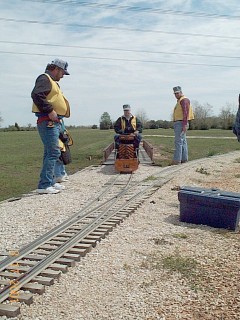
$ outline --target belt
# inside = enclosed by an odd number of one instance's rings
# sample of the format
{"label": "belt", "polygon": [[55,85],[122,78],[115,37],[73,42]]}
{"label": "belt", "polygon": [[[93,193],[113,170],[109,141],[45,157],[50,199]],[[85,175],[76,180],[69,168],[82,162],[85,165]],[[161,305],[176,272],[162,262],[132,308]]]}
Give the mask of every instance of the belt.
{"label": "belt", "polygon": [[[39,124],[43,122],[44,121],[50,121],[52,120],[48,117],[50,116],[40,116],[39,118],[38,116],[37,124]],[[58,119],[53,122],[60,122],[60,119]]]}

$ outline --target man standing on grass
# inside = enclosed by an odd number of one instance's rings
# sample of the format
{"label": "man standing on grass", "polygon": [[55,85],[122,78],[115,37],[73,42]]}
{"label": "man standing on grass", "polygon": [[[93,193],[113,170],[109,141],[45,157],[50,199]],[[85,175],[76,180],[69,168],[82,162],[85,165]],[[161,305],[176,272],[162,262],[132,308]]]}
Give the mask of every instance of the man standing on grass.
{"label": "man standing on grass", "polygon": [[68,64],[67,62],[59,59],[54,59],[46,68],[45,73],[40,75],[36,80],[35,85],[32,91],[31,96],[33,101],[32,112],[34,112],[37,117],[37,126],[40,137],[44,146],[43,164],[40,176],[37,192],[41,194],[54,194],[59,192],[65,188],[65,187],[58,183],[55,183],[54,178],[54,171],[56,163],[61,154],[59,146],[59,136],[61,128],[61,124],[60,119],[70,116],[70,107],[57,82],[66,75],[70,75],[67,70]]}
{"label": "man standing on grass", "polygon": [[174,125],[175,143],[175,149],[172,164],[175,165],[187,162],[188,160],[188,148],[186,136],[187,129],[189,128],[189,122],[187,121],[194,119],[193,111],[189,99],[183,95],[182,90],[180,86],[177,86],[172,89],[177,100],[177,103],[174,109],[173,116]]}

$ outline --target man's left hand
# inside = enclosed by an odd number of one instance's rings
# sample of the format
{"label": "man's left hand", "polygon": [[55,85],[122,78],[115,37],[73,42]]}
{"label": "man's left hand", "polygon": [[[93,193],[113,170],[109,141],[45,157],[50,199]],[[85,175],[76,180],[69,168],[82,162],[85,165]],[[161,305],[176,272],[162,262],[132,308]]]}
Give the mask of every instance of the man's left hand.
{"label": "man's left hand", "polygon": [[187,126],[185,124],[182,128],[182,132],[186,133],[187,129]]}

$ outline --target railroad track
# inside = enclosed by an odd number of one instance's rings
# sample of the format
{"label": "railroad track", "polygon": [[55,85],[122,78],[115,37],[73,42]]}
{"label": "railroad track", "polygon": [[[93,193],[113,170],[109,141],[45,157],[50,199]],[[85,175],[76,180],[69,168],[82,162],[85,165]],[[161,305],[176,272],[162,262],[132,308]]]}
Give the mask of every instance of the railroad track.
{"label": "railroad track", "polygon": [[4,315],[8,317],[16,317],[20,312],[20,302],[31,304],[33,301],[33,294],[40,294],[44,293],[45,287],[54,284],[54,280],[59,278],[62,273],[67,272],[68,267],[72,267],[94,247],[103,238],[110,232],[128,216],[135,211],[148,198],[158,189],[174,177],[176,173],[204,160],[196,160],[182,166],[173,166],[160,169],[158,174],[141,181],[135,182],[132,180],[133,175],[123,175],[119,174],[110,179],[108,183],[103,186],[103,191],[93,199],[89,201],[75,214],[72,217],[18,251],[5,253],[5,257],[0,263],[0,315]]}
{"label": "railroad track", "polygon": [[68,267],[71,267],[84,256],[103,238],[141,205],[143,201],[158,189],[166,181],[162,178],[150,183],[148,181],[132,182],[132,175],[121,175],[119,174],[108,182],[104,187],[102,192],[93,199],[85,204],[80,211],[64,222],[50,231],[18,251],[7,253],[5,257],[0,263],[0,315],[4,315],[8,317],[16,317],[20,312],[20,301],[30,305],[33,301],[33,293],[43,294],[45,286],[53,284],[55,279],[59,278],[62,272],[67,272]]}

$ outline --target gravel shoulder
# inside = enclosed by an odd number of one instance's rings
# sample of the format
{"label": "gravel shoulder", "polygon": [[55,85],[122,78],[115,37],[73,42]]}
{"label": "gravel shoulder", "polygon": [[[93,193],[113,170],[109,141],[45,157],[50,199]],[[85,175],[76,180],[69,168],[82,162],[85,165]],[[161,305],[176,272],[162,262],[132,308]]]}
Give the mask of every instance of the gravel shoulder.
{"label": "gravel shoulder", "polygon": [[[240,232],[235,232],[179,222],[178,186],[188,185],[209,188],[217,188],[228,191],[239,192],[240,178],[240,150],[219,158],[211,157],[180,171],[175,177],[156,192],[133,214],[128,218],[73,268],[61,276],[60,280],[46,290],[45,294],[41,296],[35,295],[33,305],[21,307],[21,315],[16,319],[33,320],[104,320],[135,319],[144,320],[211,319],[238,320],[240,312],[240,240]],[[0,252],[19,248],[52,228],[77,212],[86,200],[101,192],[101,186],[112,178],[115,173],[113,166],[89,167],[73,175],[66,184],[66,190],[60,194],[25,197],[18,201],[0,203],[1,233]],[[134,175],[135,180],[140,180],[158,173],[161,168],[142,165]]]}

